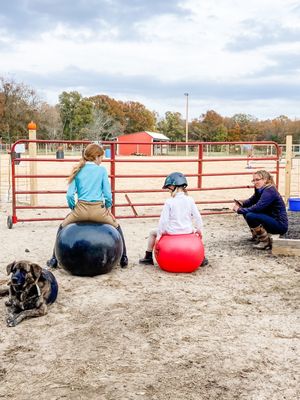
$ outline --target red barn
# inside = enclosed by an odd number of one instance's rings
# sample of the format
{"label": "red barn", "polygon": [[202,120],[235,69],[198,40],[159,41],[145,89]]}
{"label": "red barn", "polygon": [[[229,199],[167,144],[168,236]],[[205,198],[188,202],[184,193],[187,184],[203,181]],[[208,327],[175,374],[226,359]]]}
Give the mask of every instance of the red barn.
{"label": "red barn", "polygon": [[[154,146],[149,144],[156,142],[160,142],[169,141],[169,138],[164,135],[164,134],[156,132],[143,131],[129,134],[122,135],[117,138],[117,155],[126,155],[141,154],[149,156],[156,154],[160,154],[164,152],[161,148],[162,146]],[[134,142],[142,143],[140,144],[134,144]]]}

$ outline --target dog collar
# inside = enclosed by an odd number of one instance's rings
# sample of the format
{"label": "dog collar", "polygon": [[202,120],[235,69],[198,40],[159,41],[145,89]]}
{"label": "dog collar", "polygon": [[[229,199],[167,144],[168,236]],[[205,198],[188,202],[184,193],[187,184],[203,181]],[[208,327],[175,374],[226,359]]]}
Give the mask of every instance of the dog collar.
{"label": "dog collar", "polygon": [[35,284],[37,292],[37,296],[40,297],[41,295],[40,287],[39,287],[37,283]]}

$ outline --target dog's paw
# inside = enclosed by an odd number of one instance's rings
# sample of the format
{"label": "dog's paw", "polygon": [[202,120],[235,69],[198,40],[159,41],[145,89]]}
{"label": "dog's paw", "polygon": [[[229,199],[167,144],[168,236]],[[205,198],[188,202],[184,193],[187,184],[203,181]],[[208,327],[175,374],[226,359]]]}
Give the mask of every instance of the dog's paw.
{"label": "dog's paw", "polygon": [[16,318],[8,317],[6,321],[8,327],[15,327],[17,324],[16,320],[14,319]]}

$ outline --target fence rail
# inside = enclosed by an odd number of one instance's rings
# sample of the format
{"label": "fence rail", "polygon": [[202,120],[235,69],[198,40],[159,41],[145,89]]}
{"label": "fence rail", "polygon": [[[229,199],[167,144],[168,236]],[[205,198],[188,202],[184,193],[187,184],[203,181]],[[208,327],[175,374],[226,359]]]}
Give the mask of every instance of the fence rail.
{"label": "fence rail", "polygon": [[[157,208],[163,206],[165,193],[161,195],[161,201],[157,201],[158,194],[167,192],[162,188],[162,182],[166,175],[174,170],[181,170],[187,177],[189,181],[189,190],[195,197],[196,204],[207,207],[201,210],[202,214],[227,213],[232,211],[228,208],[223,206],[232,203],[234,191],[250,190],[253,186],[249,182],[249,176],[253,174],[253,168],[259,169],[266,169],[274,175],[277,188],[279,184],[280,158],[281,153],[277,143],[269,141],[263,142],[174,142],[148,143],[149,146],[187,146],[196,150],[188,156],[172,157],[166,154],[159,156],[131,156],[123,157],[117,154],[117,142],[106,141],[101,144],[109,151],[110,158],[104,159],[104,164],[109,164],[109,171],[113,200],[112,212],[119,218],[155,218],[159,216]],[[80,158],[70,155],[57,159],[54,154],[48,152],[32,157],[27,153],[19,157],[12,157],[11,162],[12,192],[12,215],[8,217],[7,224],[9,228],[18,222],[63,220],[64,216],[57,215],[49,217],[48,214],[37,217],[36,215],[22,216],[20,212],[39,210],[63,210],[68,208],[64,205],[60,204],[55,205],[55,201],[62,201],[66,192],[66,179],[68,175],[65,166],[76,163]],[[53,149],[58,145],[63,146],[67,149],[76,148],[81,150],[91,141],[33,140],[19,140],[10,148],[13,154],[17,145],[24,144],[26,149],[33,145]],[[207,149],[214,147],[235,149],[236,154],[241,149],[240,155],[218,157],[207,153]],[[253,154],[250,158],[244,154],[245,145],[259,148],[258,154]],[[251,168],[247,168],[249,161],[256,165]],[[146,143],[134,142],[138,145]],[[55,200],[49,199],[50,194]],[[123,141],[121,146],[127,146]],[[218,204],[224,207],[216,208]],[[214,178],[213,183],[208,180]],[[20,167],[27,166],[25,170]],[[37,172],[37,167],[42,170]],[[59,200],[55,197],[59,194]]]}

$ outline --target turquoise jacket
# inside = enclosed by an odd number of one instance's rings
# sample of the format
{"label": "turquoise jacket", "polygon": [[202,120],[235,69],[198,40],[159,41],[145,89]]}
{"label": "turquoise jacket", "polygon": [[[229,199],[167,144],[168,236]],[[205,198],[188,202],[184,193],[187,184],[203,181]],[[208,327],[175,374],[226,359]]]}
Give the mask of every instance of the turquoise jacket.
{"label": "turquoise jacket", "polygon": [[82,201],[93,202],[103,201],[108,209],[112,204],[112,196],[110,184],[108,179],[108,175],[106,169],[102,165],[98,165],[93,162],[87,162],[83,167],[77,174],[73,180],[69,185],[66,197],[67,198],[68,206],[72,209],[74,209],[76,203],[75,200],[75,194],[77,194],[77,199]]}

